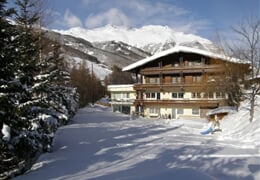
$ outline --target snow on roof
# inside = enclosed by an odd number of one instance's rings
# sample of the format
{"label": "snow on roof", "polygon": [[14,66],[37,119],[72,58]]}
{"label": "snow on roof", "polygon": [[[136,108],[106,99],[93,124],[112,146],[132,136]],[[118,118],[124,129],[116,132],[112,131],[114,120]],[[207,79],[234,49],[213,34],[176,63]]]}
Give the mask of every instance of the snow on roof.
{"label": "snow on roof", "polygon": [[207,116],[218,114],[225,113],[231,113],[236,111],[236,107],[232,106],[222,106],[224,107],[219,107],[210,111],[207,112],[206,115]]}
{"label": "snow on roof", "polygon": [[249,63],[233,57],[228,56],[224,54],[219,54],[204,50],[194,48],[178,45],[172,48],[161,52],[154,55],[141,60],[127,66],[122,69],[124,71],[129,71],[141,66],[149,62],[151,62],[157,59],[171,54],[183,52],[188,53],[193,53],[202,55],[213,58],[220,59],[231,62],[236,63],[245,64]]}
{"label": "snow on roof", "polygon": [[133,84],[122,84],[118,85],[108,85],[107,87],[108,91],[122,91],[120,92],[125,91],[134,91],[133,86]]}
{"label": "snow on roof", "polygon": [[122,88],[129,87],[133,87],[133,84],[117,84],[113,85],[108,85],[108,87],[113,88],[121,88],[124,87]]}

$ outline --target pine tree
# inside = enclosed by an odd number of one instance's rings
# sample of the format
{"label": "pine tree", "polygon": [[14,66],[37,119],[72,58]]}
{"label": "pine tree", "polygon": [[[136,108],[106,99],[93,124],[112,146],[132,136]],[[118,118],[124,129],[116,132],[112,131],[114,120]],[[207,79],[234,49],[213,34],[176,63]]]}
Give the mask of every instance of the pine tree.
{"label": "pine tree", "polygon": [[16,109],[15,107],[17,118],[14,124],[11,128],[12,128],[12,138],[11,143],[15,157],[20,165],[19,169],[27,168],[30,164],[30,160],[38,153],[42,151],[41,134],[35,130],[35,124],[39,124],[38,122],[39,104],[39,99],[35,96],[34,91],[35,84],[34,75],[39,72],[39,68],[37,66],[38,56],[38,38],[33,29],[33,25],[37,22],[37,17],[31,9],[34,6],[27,0],[20,1],[18,0],[16,1],[17,9],[15,13],[16,28],[18,35],[16,36],[15,57],[18,61],[15,67],[15,79],[19,84],[19,88],[17,89],[16,100]]}
{"label": "pine tree", "polygon": [[[41,41],[42,37],[42,33],[35,28],[38,20],[38,14],[34,10],[35,5],[29,0],[16,0],[17,9],[5,10],[6,0],[0,0],[0,58],[1,62],[0,67],[0,152],[0,179],[8,177],[9,171],[15,172],[14,168],[20,172],[28,169],[32,163],[31,161],[40,153],[45,150],[50,145],[57,126],[55,119],[62,119],[67,121],[77,111],[77,94],[74,88],[69,86],[70,79],[68,69],[64,59],[61,55],[60,47],[55,45],[53,48],[53,53],[49,56],[43,58],[40,49],[43,45]],[[14,12],[16,25],[12,25],[5,19]],[[45,118],[50,115],[56,118],[52,118]],[[60,121],[60,125],[65,123]]]}
{"label": "pine tree", "polygon": [[10,16],[11,10],[5,10],[3,5],[7,2],[5,0],[1,0],[0,3],[0,30],[1,28],[0,35],[0,56],[1,60],[0,67],[0,105],[1,103],[0,109],[1,107],[0,114],[0,128],[2,127],[4,123],[8,124],[9,120],[8,122],[5,117],[11,117],[13,109],[14,104],[13,100],[11,103],[11,92],[14,90],[11,90],[12,85],[15,80],[15,74],[14,74],[16,63],[17,65],[15,54],[15,41],[14,43],[15,32],[13,26],[9,24],[7,20],[6,19],[9,14]]}
{"label": "pine tree", "polygon": [[[69,73],[65,71],[64,61],[59,50],[59,45],[53,44],[51,48],[49,48],[50,44],[44,44],[44,49],[52,49],[50,53],[46,56],[42,56],[41,60],[38,64],[38,67],[40,67],[40,73],[34,76],[35,84],[33,89],[34,95],[39,98],[38,107],[38,125],[37,129],[41,135],[41,142],[43,146],[43,151],[50,151],[53,136],[58,126],[65,124],[69,120],[68,109],[71,105],[67,103],[66,99],[68,91],[66,86],[69,81]],[[72,99],[71,96],[67,98]]]}
{"label": "pine tree", "polygon": [[12,131],[19,126],[18,120],[17,109],[17,99],[19,96],[19,92],[21,88],[19,81],[16,78],[16,73],[17,67],[20,62],[17,58],[18,53],[16,48],[18,43],[17,39],[18,33],[15,27],[9,23],[6,19],[14,14],[14,9],[10,9],[6,10],[5,8],[6,0],[0,0],[0,63],[0,124],[0,170],[0,174],[8,170],[12,169],[14,164],[18,163],[19,160],[16,158],[15,153],[14,147],[12,144]]}
{"label": "pine tree", "polygon": [[87,104],[91,102],[92,98],[91,97],[92,90],[90,84],[91,80],[91,76],[89,71],[86,67],[86,63],[84,61],[78,68],[74,66],[71,71],[71,82],[72,86],[76,87],[79,94],[79,106],[82,107],[86,106]]}
{"label": "pine tree", "polygon": [[38,19],[37,14],[33,14],[31,13],[33,5],[27,0],[16,0],[16,4],[18,8],[15,19],[18,26],[17,26],[20,33],[19,40],[20,44],[18,49],[19,53],[19,57],[21,62],[17,76],[22,84],[23,88],[23,93],[19,100],[20,108],[20,114],[22,118],[29,120],[36,118],[32,108],[33,104],[36,100],[33,94],[33,87],[35,83],[34,80],[34,75],[39,72],[39,68],[37,67],[37,63],[39,60],[39,54],[38,56],[39,50],[38,37],[35,33],[33,29],[33,25],[37,22]]}
{"label": "pine tree", "polygon": [[63,56],[62,57],[61,47],[57,44],[53,44],[53,51],[51,56],[47,58],[47,68],[48,78],[50,83],[49,84],[46,88],[48,96],[47,101],[48,101],[48,105],[51,109],[50,111],[52,116],[59,120],[60,125],[68,123],[67,122],[71,117],[71,116],[75,114],[74,105],[72,105],[73,101],[75,104],[76,102],[75,96],[76,92],[73,93],[73,89],[70,85],[70,75],[68,65]]}
{"label": "pine tree", "polygon": [[122,69],[119,67],[115,65],[112,68],[112,72],[109,77],[110,83],[111,84],[130,84],[134,83],[134,81],[132,77],[131,73],[127,72],[122,72]]}

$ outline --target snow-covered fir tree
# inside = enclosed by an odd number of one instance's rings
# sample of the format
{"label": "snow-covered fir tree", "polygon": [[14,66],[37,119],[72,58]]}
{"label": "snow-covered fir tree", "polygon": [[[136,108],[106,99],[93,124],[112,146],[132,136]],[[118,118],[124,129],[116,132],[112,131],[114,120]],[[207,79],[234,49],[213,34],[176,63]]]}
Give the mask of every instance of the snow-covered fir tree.
{"label": "snow-covered fir tree", "polygon": [[17,58],[17,54],[16,47],[18,42],[17,39],[18,33],[15,27],[8,22],[7,19],[11,15],[13,15],[14,11],[13,9],[6,9],[6,0],[1,0],[0,3],[0,63],[0,124],[0,152],[0,173],[12,169],[12,165],[17,162],[14,148],[10,142],[12,137],[11,130],[16,128],[19,126],[17,112],[17,101],[16,99],[19,95],[20,87],[21,87],[19,82],[16,78],[15,72],[19,61]]}
{"label": "snow-covered fir tree", "polygon": [[[23,0],[17,0],[15,4],[17,9],[5,10],[6,0],[0,0],[0,46],[1,44],[0,55],[1,60],[0,69],[0,151],[0,178],[5,178],[13,176],[13,174],[20,173],[28,169],[38,154],[49,149],[51,145],[54,133],[58,126],[67,123],[70,118],[74,115],[77,109],[77,95],[75,89],[69,86],[69,73],[64,65],[64,60],[60,55],[59,46],[55,46],[49,56],[43,57],[41,53],[41,48],[43,44],[41,40],[42,36],[41,30],[36,28],[39,17],[36,10],[34,11],[35,4],[31,3],[37,1]],[[7,18],[14,13],[15,25],[11,25]]]}
{"label": "snow-covered fir tree", "polygon": [[46,84],[47,86],[40,92],[44,92],[46,95],[46,102],[49,108],[48,107],[47,113],[57,119],[60,125],[66,124],[69,119],[74,115],[77,107],[77,96],[75,88],[70,86],[70,74],[69,69],[67,63],[62,55],[61,50],[62,52],[60,45],[56,44],[52,44],[51,47],[52,51],[44,58],[44,62],[42,64],[42,75],[37,77],[37,79],[46,79],[47,83]]}

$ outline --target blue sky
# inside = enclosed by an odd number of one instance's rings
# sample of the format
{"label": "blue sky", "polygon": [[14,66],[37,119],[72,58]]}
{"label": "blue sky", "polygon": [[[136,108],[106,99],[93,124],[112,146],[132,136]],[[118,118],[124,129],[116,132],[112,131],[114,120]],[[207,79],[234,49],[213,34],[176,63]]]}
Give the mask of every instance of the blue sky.
{"label": "blue sky", "polygon": [[178,31],[182,31],[186,33],[193,33],[212,40],[216,34],[216,32],[227,34],[231,32],[231,26],[238,24],[243,19],[252,15],[260,17],[260,0],[48,0],[48,5],[53,14],[49,28],[60,29],[67,29],[73,27],[80,26],[84,28],[94,28],[103,26],[107,24],[111,24],[120,26],[135,27],[140,27],[144,25],[166,25]]}

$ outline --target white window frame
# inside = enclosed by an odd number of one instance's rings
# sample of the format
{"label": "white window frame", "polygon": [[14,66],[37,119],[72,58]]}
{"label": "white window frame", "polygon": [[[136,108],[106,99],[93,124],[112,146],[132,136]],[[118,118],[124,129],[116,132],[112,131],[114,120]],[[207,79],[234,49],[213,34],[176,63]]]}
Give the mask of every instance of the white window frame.
{"label": "white window frame", "polygon": [[182,77],[180,76],[172,76],[172,83],[174,84],[181,83],[182,79]]}
{"label": "white window frame", "polygon": [[[156,100],[157,98],[157,94],[159,93],[155,92],[146,92],[145,95],[145,99],[150,100]],[[149,97],[147,97],[147,94],[149,94]]]}
{"label": "white window frame", "polygon": [[149,116],[159,116],[160,112],[160,108],[158,107],[149,107]]}

